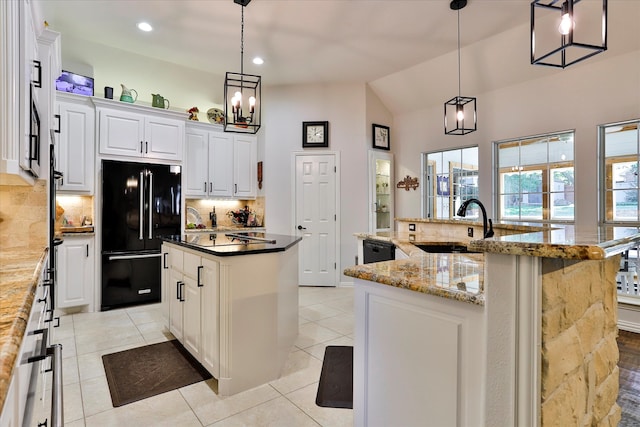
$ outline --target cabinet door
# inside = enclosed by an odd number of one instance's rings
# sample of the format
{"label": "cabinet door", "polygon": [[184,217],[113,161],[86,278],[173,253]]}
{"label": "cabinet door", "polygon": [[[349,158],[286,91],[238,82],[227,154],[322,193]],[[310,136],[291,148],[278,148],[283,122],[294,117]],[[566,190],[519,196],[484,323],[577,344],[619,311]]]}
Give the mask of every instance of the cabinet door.
{"label": "cabinet door", "polygon": [[133,113],[107,109],[99,109],[99,137],[100,153],[133,157],[141,157],[144,152],[144,140],[145,116]]}
{"label": "cabinet door", "polygon": [[[168,291],[169,307],[170,311],[169,318],[169,330],[181,343],[183,340],[183,307],[184,307],[181,296],[184,289],[182,273],[173,267],[169,269]],[[172,256],[174,251],[170,252]]]}
{"label": "cabinet door", "polygon": [[169,260],[170,252],[169,247],[165,244],[163,244],[161,250],[162,255],[161,268],[161,313],[164,321],[164,325],[168,327],[169,323],[169,306],[170,290],[169,279],[170,281],[169,272]]}
{"label": "cabinet door", "polygon": [[210,181],[208,171],[210,162],[208,162],[209,148],[209,144],[208,140],[209,136],[208,132],[204,131],[189,129],[186,134],[186,147],[185,166],[183,172],[185,178],[185,196],[207,196],[212,188],[212,182]]}
{"label": "cabinet door", "polygon": [[183,143],[184,135],[184,122],[162,118],[151,117],[147,117],[145,121],[145,140],[144,155],[151,158],[173,160],[182,160]]}
{"label": "cabinet door", "polygon": [[95,115],[94,110],[91,106],[65,102],[58,102],[60,118],[60,135],[58,145],[57,167],[64,175],[58,187],[60,191],[84,192],[93,193],[94,158],[94,121]]}
{"label": "cabinet door", "polygon": [[228,197],[233,196],[233,159],[234,153],[233,144],[233,137],[227,134],[219,133],[211,133],[209,137],[209,161],[210,169],[209,174],[212,187],[211,196],[220,197]]}
{"label": "cabinet door", "polygon": [[93,273],[94,269],[93,242],[93,237],[66,237],[64,243],[57,248],[57,268],[57,307],[64,308],[90,304],[92,297],[92,285],[94,281]]}
{"label": "cabinet door", "polygon": [[184,275],[183,298],[183,337],[182,342],[186,349],[196,358],[200,360],[201,338],[201,324],[200,317],[201,313],[200,288],[196,280],[190,276]]}
{"label": "cabinet door", "polygon": [[255,137],[242,135],[244,136],[235,136],[234,141],[234,197],[243,198],[256,198],[257,178],[257,141]]}
{"label": "cabinet door", "polygon": [[201,327],[202,335],[200,361],[205,368],[216,378],[219,378],[220,351],[219,318],[219,263],[215,261],[204,258],[202,258],[202,267],[200,275],[200,279],[202,287],[200,288],[201,314]]}

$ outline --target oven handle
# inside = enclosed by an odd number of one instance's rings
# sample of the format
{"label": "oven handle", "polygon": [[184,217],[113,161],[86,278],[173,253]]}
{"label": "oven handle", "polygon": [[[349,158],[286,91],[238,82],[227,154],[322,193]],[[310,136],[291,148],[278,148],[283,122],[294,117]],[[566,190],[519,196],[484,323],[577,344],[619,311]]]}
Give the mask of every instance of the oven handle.
{"label": "oven handle", "polygon": [[153,185],[153,173],[149,171],[149,180],[148,184],[149,188],[149,202],[148,213],[149,217],[148,218],[148,239],[153,239],[152,231],[153,217],[153,195],[154,190]]}
{"label": "oven handle", "polygon": [[142,170],[139,175],[139,180],[140,178],[139,185],[139,241],[144,239],[143,233],[144,233],[143,227],[144,199],[144,173]]}
{"label": "oven handle", "polygon": [[41,345],[41,349],[39,354],[35,354],[27,359],[27,363],[31,363],[42,360],[46,358],[48,354],[48,350],[47,346],[48,342],[48,336],[49,330],[45,328],[44,329],[40,329],[29,332],[29,335],[36,335],[41,334],[42,336]]}
{"label": "oven handle", "polygon": [[117,260],[138,259],[146,258],[161,257],[163,253],[157,253],[155,254],[131,255],[117,255],[109,256],[108,260],[110,261]]}
{"label": "oven handle", "polygon": [[53,371],[51,413],[51,427],[62,427],[64,424],[63,397],[62,365],[62,344],[55,344],[47,348],[47,355],[52,355],[52,365]]}

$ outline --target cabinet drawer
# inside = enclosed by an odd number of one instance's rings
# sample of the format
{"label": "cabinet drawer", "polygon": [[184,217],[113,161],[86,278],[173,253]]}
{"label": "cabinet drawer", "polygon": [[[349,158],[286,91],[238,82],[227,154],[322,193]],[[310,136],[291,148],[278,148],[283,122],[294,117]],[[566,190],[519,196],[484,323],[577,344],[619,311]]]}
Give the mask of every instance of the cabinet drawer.
{"label": "cabinet drawer", "polygon": [[169,264],[170,268],[176,270],[183,271],[184,262],[183,259],[183,251],[172,247],[169,250]]}

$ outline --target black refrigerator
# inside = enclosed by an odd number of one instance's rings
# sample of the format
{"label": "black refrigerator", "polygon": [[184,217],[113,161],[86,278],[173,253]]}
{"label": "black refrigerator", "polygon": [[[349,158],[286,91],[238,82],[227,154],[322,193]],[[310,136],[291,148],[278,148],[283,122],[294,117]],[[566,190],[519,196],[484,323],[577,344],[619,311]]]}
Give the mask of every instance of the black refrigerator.
{"label": "black refrigerator", "polygon": [[101,255],[102,259],[101,310],[155,302],[159,302],[161,298],[161,236],[179,234],[181,221],[181,193],[180,166],[102,160],[102,211],[101,220],[102,248]]}

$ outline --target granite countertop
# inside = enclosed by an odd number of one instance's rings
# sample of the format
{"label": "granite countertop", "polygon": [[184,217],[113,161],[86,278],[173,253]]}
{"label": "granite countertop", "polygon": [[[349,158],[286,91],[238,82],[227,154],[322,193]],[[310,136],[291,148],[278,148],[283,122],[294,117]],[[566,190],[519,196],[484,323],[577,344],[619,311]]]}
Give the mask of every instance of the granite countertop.
{"label": "granite countertop", "polygon": [[227,232],[244,231],[248,231],[263,232],[267,229],[264,227],[254,227],[232,226],[219,226],[221,227],[209,228],[201,228],[185,229],[185,233],[195,233]]}
{"label": "granite countertop", "polygon": [[[470,250],[481,252],[531,256],[538,257],[583,260],[600,260],[624,252],[640,242],[640,229],[634,227],[612,226],[594,226],[590,227],[567,225],[533,227],[521,224],[507,223],[496,223],[493,228],[501,228],[513,230],[522,230],[522,233],[512,234],[484,239],[468,239],[462,243],[467,245]],[[423,241],[428,238],[416,233],[385,232],[376,234],[366,233],[357,233],[355,237],[392,241],[397,244],[403,242],[408,243],[412,239]],[[430,220],[434,224],[478,224],[470,221],[442,220],[444,221]],[[402,221],[426,222],[415,219],[406,220]]]}
{"label": "granite countertop", "polygon": [[252,237],[269,240],[269,242],[251,242],[244,244],[242,238],[229,237],[222,233],[185,233],[185,235],[165,236],[162,241],[176,244],[181,246],[208,254],[218,256],[233,256],[259,254],[285,251],[299,242],[303,238],[296,236],[281,235],[259,232],[249,232],[233,229],[238,235],[245,234]]}
{"label": "granite countertop", "polygon": [[34,297],[36,288],[47,259],[48,249],[44,248],[38,250],[17,248],[16,249],[0,251],[0,408],[3,407],[6,396],[26,328]]}

